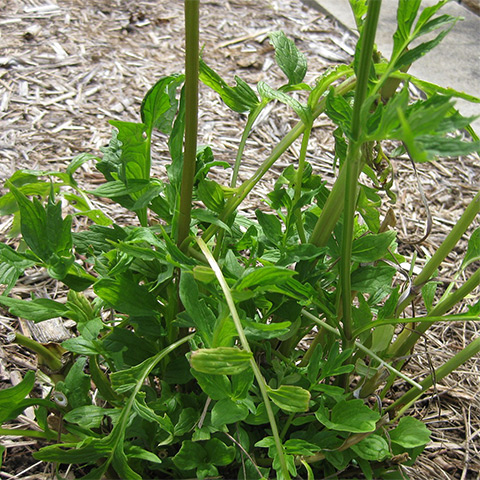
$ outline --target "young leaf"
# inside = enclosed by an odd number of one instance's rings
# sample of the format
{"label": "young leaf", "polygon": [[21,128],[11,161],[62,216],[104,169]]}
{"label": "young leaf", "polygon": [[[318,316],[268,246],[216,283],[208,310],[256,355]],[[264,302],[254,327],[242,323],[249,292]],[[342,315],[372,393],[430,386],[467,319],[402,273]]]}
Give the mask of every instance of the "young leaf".
{"label": "young leaf", "polygon": [[466,253],[462,263],[462,269],[466,268],[471,263],[480,259],[480,228],[477,228],[472,234],[468,242],[467,252]]}
{"label": "young leaf", "polygon": [[270,40],[275,49],[275,58],[279,66],[286,76],[287,76],[289,85],[294,85],[302,82],[307,72],[307,61],[303,53],[298,50],[293,41],[286,37],[285,33],[281,31],[275,31],[270,34]]}
{"label": "young leaf", "polygon": [[238,86],[231,87],[200,58],[199,68],[200,66],[199,80],[219,94],[222,99],[229,108],[236,112],[242,113],[247,111],[251,111],[256,108],[259,103],[258,99],[254,91],[243,81],[237,77],[235,77]]}
{"label": "young leaf", "polygon": [[277,389],[273,389],[267,386],[268,395],[273,402],[284,411],[292,413],[309,411],[310,392],[298,386],[288,385],[282,385]]}
{"label": "young leaf", "polygon": [[371,461],[382,461],[386,458],[390,456],[390,453],[388,444],[384,438],[378,435],[373,434],[368,436],[356,444],[351,447],[352,449],[360,458]]}
{"label": "young leaf", "polygon": [[192,352],[190,359],[191,364],[194,369],[202,373],[218,375],[232,375],[240,373],[250,367],[250,362],[253,357],[252,353],[247,351],[232,347],[218,347],[213,349],[202,349]]}

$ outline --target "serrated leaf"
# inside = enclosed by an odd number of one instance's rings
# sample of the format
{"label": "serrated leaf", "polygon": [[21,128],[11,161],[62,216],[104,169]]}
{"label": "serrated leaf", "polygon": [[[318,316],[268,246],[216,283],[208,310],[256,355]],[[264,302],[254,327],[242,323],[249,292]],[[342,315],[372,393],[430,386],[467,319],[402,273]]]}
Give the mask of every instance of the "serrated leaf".
{"label": "serrated leaf", "polygon": [[264,82],[260,81],[257,86],[258,91],[262,99],[267,100],[276,100],[287,105],[292,108],[299,117],[305,124],[310,123],[311,113],[307,105],[301,103],[297,100],[291,96],[281,91],[274,89]]}
{"label": "serrated leaf", "polygon": [[335,124],[339,126],[346,137],[350,139],[352,138],[351,129],[351,124],[353,113],[353,108],[342,95],[336,95],[332,89],[326,97],[326,107],[325,111]]}
{"label": "serrated leaf", "polygon": [[153,316],[157,314],[160,306],[154,295],[150,293],[146,287],[124,277],[116,279],[106,278],[100,280],[95,283],[94,288],[95,293],[103,300],[120,312],[135,316]]}
{"label": "serrated leaf", "polygon": [[352,261],[359,262],[369,263],[383,258],[387,255],[389,247],[392,245],[396,237],[396,233],[392,230],[378,234],[371,234],[363,236],[354,240],[352,247]]}
{"label": "serrated leaf", "polygon": [[0,294],[0,303],[8,307],[11,314],[31,321],[38,322],[57,317],[68,316],[68,308],[63,304],[50,299],[43,298],[39,298],[31,300],[24,300],[2,296]]}
{"label": "serrated leaf", "polygon": [[279,407],[284,411],[292,413],[309,411],[310,392],[298,386],[290,385],[282,385],[277,389],[273,389],[267,386],[268,397]]}
{"label": "serrated leaf", "polygon": [[281,31],[271,32],[269,36],[271,42],[275,49],[275,58],[277,63],[288,79],[288,83],[292,85],[298,84],[302,82],[307,72],[307,61],[303,53],[298,50],[293,41],[286,37],[285,33]]}
{"label": "serrated leaf", "polygon": [[199,67],[199,80],[211,88],[218,93],[227,106],[234,111],[241,113],[255,109],[259,103],[258,99],[255,93],[247,84],[236,77],[237,86],[231,87],[200,58]]}
{"label": "serrated leaf", "polygon": [[194,369],[202,373],[218,375],[232,375],[240,373],[250,367],[250,362],[253,357],[253,353],[233,347],[218,347],[213,349],[202,349],[192,352],[190,359],[191,364]]}

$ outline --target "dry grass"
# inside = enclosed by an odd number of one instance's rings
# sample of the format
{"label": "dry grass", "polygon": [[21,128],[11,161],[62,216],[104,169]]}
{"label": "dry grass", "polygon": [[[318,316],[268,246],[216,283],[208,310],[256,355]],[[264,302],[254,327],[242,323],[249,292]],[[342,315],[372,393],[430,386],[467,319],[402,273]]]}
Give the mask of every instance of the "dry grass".
{"label": "dry grass", "polygon": [[[107,143],[110,135],[109,119],[137,120],[141,99],[150,86],[162,75],[182,71],[183,37],[182,2],[118,0],[44,0],[0,0],[0,183],[20,168],[62,170],[76,153],[95,152]],[[299,0],[264,0],[257,2],[245,0],[206,1],[201,22],[201,40],[205,45],[204,59],[231,83],[235,73],[254,85],[261,79],[277,86],[282,81],[279,71],[273,65],[273,56],[266,33],[281,28],[309,58],[309,82],[332,64],[350,61],[356,39],[332,20],[302,5]],[[479,478],[480,405],[478,399],[480,387],[480,358],[475,358],[453,375],[439,383],[429,396],[417,404],[412,414],[424,419],[433,432],[433,440],[415,466],[407,469],[412,478],[466,479]],[[418,168],[434,221],[432,233],[426,242],[415,246],[401,245],[402,252],[409,258],[416,252],[419,266],[433,253],[478,189],[480,174],[477,157],[437,161]],[[200,142],[210,144],[217,158],[233,162],[245,118],[227,111],[211,90],[201,87]],[[410,373],[418,380],[429,374],[431,365],[439,365],[479,334],[479,326],[473,323],[440,325],[430,330],[409,363]],[[398,199],[396,210],[400,237],[420,236],[426,220],[410,163],[400,160],[394,164]],[[268,116],[259,122],[248,143],[240,179],[247,179],[269,152],[270,147],[284,135],[295,122],[291,112],[280,106],[272,106]],[[37,442],[12,437],[0,439],[8,451],[8,459],[0,478],[46,478],[48,467],[31,459],[31,454],[38,446]],[[331,181],[333,152],[332,125],[321,116],[316,123],[308,156],[316,171]],[[25,370],[35,368],[35,359],[23,350],[5,344],[0,350],[0,382],[5,386],[18,382]],[[62,286],[46,279],[41,272],[31,272],[16,289],[15,294],[33,291],[59,298],[63,295]],[[246,208],[259,204],[280,170],[298,156],[299,144],[294,144],[278,162],[256,191],[248,199]],[[464,241],[449,257],[439,276],[446,285],[458,270],[466,245]],[[155,175],[163,176],[167,155],[164,139],[159,138],[153,157]],[[11,329],[26,327],[21,320],[10,317],[4,312],[0,319],[0,334],[3,340]],[[85,164],[80,173],[83,184],[95,184],[99,178],[90,164]],[[133,221],[107,202],[101,208],[120,222]],[[12,221],[3,216],[0,220],[0,234],[4,239]],[[24,425],[33,422],[29,411],[20,420]],[[227,178],[227,173],[218,171],[219,178]]]}

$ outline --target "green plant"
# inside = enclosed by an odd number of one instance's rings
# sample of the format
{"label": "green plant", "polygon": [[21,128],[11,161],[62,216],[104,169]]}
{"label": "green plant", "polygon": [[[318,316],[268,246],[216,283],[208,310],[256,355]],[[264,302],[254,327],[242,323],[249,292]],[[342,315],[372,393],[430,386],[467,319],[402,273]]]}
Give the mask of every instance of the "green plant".
{"label": "green plant", "polygon": [[[22,431],[0,428],[2,434],[16,434],[57,441],[34,454],[40,460],[83,466],[84,478],[203,478],[221,475],[228,478],[293,478],[305,470],[308,479],[334,475],[348,468],[360,469],[367,478],[385,478],[399,466],[389,460],[396,457],[410,465],[429,441],[429,432],[421,421],[403,414],[434,383],[480,351],[478,338],[420,383],[414,381],[401,371],[404,357],[433,322],[478,320],[480,304],[472,305],[466,314],[447,314],[480,283],[478,270],[457,290],[448,289],[434,306],[435,272],[479,213],[480,199],[478,194],[440,247],[406,291],[400,292],[396,275],[402,258],[396,251],[396,234],[380,225],[381,189],[390,185],[378,165],[388,157],[381,142],[393,141],[417,163],[442,155],[461,155],[480,150],[479,139],[467,142],[454,133],[471,123],[454,109],[452,98],[480,99],[423,82],[407,73],[409,65],[436,46],[457,20],[437,13],[445,1],[419,12],[420,0],[400,1],[392,57],[386,62],[375,50],[374,41],[381,1],[351,1],[361,35],[353,64],[332,69],[310,86],[303,82],[308,67],[305,57],[282,32],[273,32],[270,38],[287,82],[277,89],[260,82],[256,92],[238,77],[232,88],[198,57],[199,1],[186,0],[186,74],[162,77],[146,95],[141,107],[141,122],[111,122],[115,129],[102,157],[84,154],[75,158],[65,172],[17,171],[6,184],[11,190],[0,199],[1,213],[15,215],[11,235],[22,234],[19,249],[0,244],[1,283],[7,286],[0,301],[12,314],[38,322],[60,316],[76,321],[78,336],[61,344],[73,356],[67,361],[18,334],[14,340],[44,357],[52,391],[51,399],[28,398],[36,377],[31,371],[18,386],[0,392],[0,416],[2,424],[17,417],[26,407],[34,405],[39,430]],[[214,160],[211,148],[196,146],[198,78],[217,92],[232,111],[248,113],[229,187],[208,178],[212,166],[230,166]],[[296,112],[300,122],[272,150],[250,179],[237,186],[245,144],[255,119],[270,101],[284,102]],[[325,112],[337,126],[335,136],[339,170],[335,185],[329,189],[308,163],[306,153],[315,118]],[[269,211],[255,210],[256,222],[242,215],[238,207],[283,152],[301,136],[299,163],[285,168],[267,199]],[[46,268],[50,276],[70,287],[66,303],[43,298],[17,299],[7,295],[19,277],[31,266]],[[150,148],[154,129],[166,134],[171,158],[165,181],[150,176]],[[88,195],[109,198],[138,216],[138,225],[117,225],[91,206]],[[93,159],[106,182],[89,193],[74,180],[77,168]],[[87,231],[72,232],[70,215],[63,217],[60,197],[94,222]],[[387,407],[382,401],[398,376],[412,388]],[[424,317],[402,318],[405,308],[422,292],[427,313]],[[463,268],[479,257],[478,229],[471,237]],[[425,99],[412,101],[407,87],[411,82],[425,93]],[[51,413],[62,417],[64,429],[54,429],[46,419]],[[313,331],[315,336],[305,350],[300,341]],[[359,181],[361,171],[372,180],[374,188]],[[417,43],[426,33],[434,33],[433,40]],[[395,336],[395,326],[409,326]]]}

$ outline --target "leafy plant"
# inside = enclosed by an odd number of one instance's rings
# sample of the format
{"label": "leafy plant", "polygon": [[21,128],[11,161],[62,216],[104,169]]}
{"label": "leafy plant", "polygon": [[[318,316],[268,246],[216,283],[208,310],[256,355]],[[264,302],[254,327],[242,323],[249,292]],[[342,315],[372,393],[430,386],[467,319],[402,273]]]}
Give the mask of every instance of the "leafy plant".
{"label": "leafy plant", "polygon": [[[478,320],[480,304],[471,305],[467,313],[449,314],[480,282],[478,270],[458,289],[448,288],[438,303],[434,302],[436,271],[480,212],[478,193],[437,251],[402,292],[397,278],[403,258],[396,251],[396,233],[380,222],[381,188],[393,199],[387,174],[379,165],[390,156],[382,142],[391,141],[414,162],[425,162],[439,155],[462,155],[480,150],[478,138],[466,142],[457,132],[471,122],[454,109],[453,98],[479,99],[422,81],[407,73],[409,65],[435,47],[458,20],[438,12],[445,1],[419,11],[420,1],[399,0],[393,55],[386,61],[375,49],[374,42],[381,1],[351,0],[360,35],[353,63],[332,68],[310,85],[304,82],[308,60],[282,32],[272,32],[270,39],[287,82],[278,89],[261,82],[255,91],[239,77],[232,88],[198,56],[199,1],[185,1],[186,35],[186,74],[163,76],[147,93],[141,106],[141,122],[113,122],[113,137],[101,156],[83,154],[75,158],[65,173],[23,170],[15,173],[6,184],[10,191],[0,199],[1,213],[15,215],[11,236],[22,234],[18,249],[0,245],[0,280],[6,287],[0,301],[12,314],[38,322],[59,316],[76,321],[78,336],[62,343],[64,350],[52,351],[18,334],[13,340],[35,351],[45,361],[52,388],[51,398],[29,399],[35,376],[30,371],[19,385],[0,392],[1,423],[11,421],[28,406],[35,405],[38,430],[1,429],[1,434],[17,434],[57,441],[34,454],[39,460],[81,466],[85,478],[259,478],[326,477],[348,469],[360,469],[366,478],[386,478],[389,472],[412,463],[429,441],[430,432],[421,421],[407,415],[408,409],[429,387],[480,351],[478,338],[418,384],[402,371],[405,357],[421,335],[435,322]],[[230,166],[214,159],[210,148],[197,146],[198,79],[216,91],[231,110],[248,114],[229,186],[220,185],[209,173],[214,165]],[[286,103],[300,118],[249,179],[237,185],[247,138],[261,111],[272,101]],[[323,112],[334,122],[338,175],[331,190],[307,161],[307,149],[315,119]],[[239,210],[243,200],[292,142],[302,137],[298,164],[286,167],[267,197],[268,210],[255,210],[256,222]],[[8,296],[18,278],[30,267],[45,268],[51,277],[70,287],[66,302],[42,298],[20,299]],[[151,177],[150,147],[155,129],[167,135],[171,159],[166,180]],[[118,225],[90,204],[89,195],[110,199],[138,216],[138,224]],[[75,171],[86,161],[94,161],[106,181],[93,191],[85,191],[75,180]],[[61,200],[68,202],[93,222],[86,231],[71,232],[72,216],[62,216]],[[405,319],[406,307],[422,293],[428,314]],[[397,377],[411,388],[393,402],[384,403]],[[463,268],[478,258],[478,230],[472,235]],[[425,93],[423,99],[410,99],[410,83]],[[64,428],[53,428],[48,415],[61,416]],[[313,332],[313,339],[305,349],[302,339]],[[363,171],[375,187],[359,181]]]}

